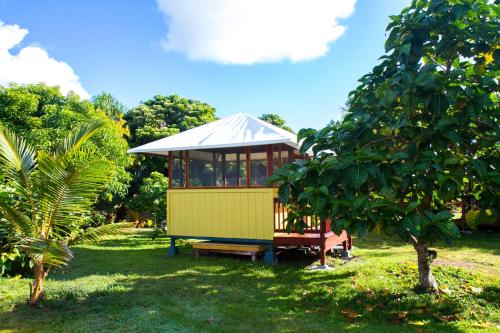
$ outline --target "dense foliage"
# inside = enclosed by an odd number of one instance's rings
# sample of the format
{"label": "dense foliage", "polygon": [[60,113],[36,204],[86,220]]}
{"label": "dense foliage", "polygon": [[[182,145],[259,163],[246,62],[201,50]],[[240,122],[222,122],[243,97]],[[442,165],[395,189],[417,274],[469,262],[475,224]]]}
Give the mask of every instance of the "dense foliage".
{"label": "dense foliage", "polygon": [[132,202],[132,208],[137,211],[147,213],[154,220],[156,228],[160,228],[162,222],[166,221],[166,202],[167,178],[162,174],[158,172],[152,172],[149,177],[144,178],[143,183],[140,187]]}
{"label": "dense foliage", "polygon": [[[101,94],[94,99],[95,105],[91,101],[81,100],[77,95],[70,93],[65,97],[57,87],[49,87],[43,84],[35,84],[23,86],[13,85],[7,87],[0,87],[0,124],[10,129],[22,137],[37,150],[53,151],[74,128],[94,121],[100,121],[104,123],[101,129],[86,143],[86,147],[95,151],[98,156],[112,163],[116,171],[100,198],[100,206],[110,206],[124,199],[127,194],[128,183],[132,179],[126,168],[131,164],[131,158],[127,154],[128,145],[125,137],[128,135],[128,130],[119,113],[114,112],[117,102],[112,102],[112,96]],[[109,112],[114,118],[108,117]]]}
{"label": "dense foliage", "polygon": [[286,126],[286,121],[277,114],[263,114],[258,118],[265,121],[271,124],[286,130],[293,133],[295,132],[287,125]]}
{"label": "dense foliage", "polygon": [[483,217],[500,216],[500,133],[498,77],[500,61],[498,5],[486,1],[458,0],[452,1],[416,0],[399,15],[391,17],[385,55],[381,56],[381,63],[360,79],[361,85],[350,93],[347,112],[341,123],[328,126],[319,131],[308,129],[301,130],[298,136],[302,141],[302,153],[312,148],[314,155],[310,161],[299,161],[280,171],[273,181],[281,180],[280,199],[295,208],[290,217],[291,226],[302,230],[301,216],[315,214],[325,219],[330,218],[333,229],[363,234],[365,230],[396,232],[406,241],[410,241],[417,251],[421,287],[437,290],[437,286],[429,266],[437,253],[427,248],[438,240],[450,241],[460,236],[452,217],[453,203],[470,191]]}
{"label": "dense foliage", "polygon": [[37,151],[23,139],[9,130],[0,127],[0,170],[12,196],[0,196],[1,229],[16,250],[22,250],[29,258],[34,268],[34,280],[30,292],[30,304],[37,304],[44,295],[43,283],[52,268],[67,264],[73,256],[67,244],[84,239],[94,239],[104,232],[115,230],[118,225],[111,225],[93,229],[82,230],[84,218],[100,192],[109,182],[115,172],[113,163],[101,158],[99,154],[85,146],[86,142],[104,126],[104,122],[93,122],[73,131],[49,152]]}
{"label": "dense foliage", "polygon": [[142,103],[138,106],[128,111],[124,117],[130,129],[130,143],[132,147],[140,145],[172,135],[188,129],[196,127],[215,120],[215,108],[205,103],[199,101],[188,99],[175,95],[165,96],[157,95],[152,98]]}

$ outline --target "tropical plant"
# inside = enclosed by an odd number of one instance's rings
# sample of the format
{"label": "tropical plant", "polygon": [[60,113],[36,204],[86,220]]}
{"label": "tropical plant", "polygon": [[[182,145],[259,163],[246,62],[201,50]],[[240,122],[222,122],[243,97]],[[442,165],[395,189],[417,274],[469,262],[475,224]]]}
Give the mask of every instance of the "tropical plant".
{"label": "tropical plant", "polygon": [[300,160],[277,172],[271,181],[280,181],[280,200],[291,205],[289,223],[299,229],[304,228],[301,216],[315,214],[324,219],[330,219],[333,230],[364,233],[367,229],[382,232],[395,232],[414,246],[418,256],[419,284],[422,288],[435,292],[438,288],[431,270],[431,264],[438,253],[430,248],[438,240],[449,242],[461,236],[450,212],[452,205],[470,189],[483,216],[500,216],[500,130],[498,81],[500,60],[498,2],[492,3],[485,0],[415,0],[398,15],[393,17],[388,27],[389,35],[385,45],[386,53],[373,71],[360,79],[361,85],[350,93],[347,112],[341,123],[330,125],[320,130],[306,129],[299,131],[298,139],[302,140],[301,151],[313,150],[313,158],[307,161]]}
{"label": "tropical plant", "polygon": [[84,145],[104,126],[103,122],[92,122],[71,133],[52,152],[42,151],[37,152],[22,138],[5,128],[0,128],[0,169],[6,183],[13,190],[14,200],[0,196],[0,213],[4,221],[3,227],[15,242],[15,247],[28,255],[34,267],[34,279],[30,293],[29,303],[35,305],[42,299],[44,292],[44,280],[53,268],[65,265],[74,257],[68,244],[86,240],[93,240],[106,233],[115,232],[123,228],[123,224],[108,225],[83,232],[80,227],[82,221],[96,199],[98,194],[114,175],[116,171],[112,163],[104,159],[96,157],[98,153]]}

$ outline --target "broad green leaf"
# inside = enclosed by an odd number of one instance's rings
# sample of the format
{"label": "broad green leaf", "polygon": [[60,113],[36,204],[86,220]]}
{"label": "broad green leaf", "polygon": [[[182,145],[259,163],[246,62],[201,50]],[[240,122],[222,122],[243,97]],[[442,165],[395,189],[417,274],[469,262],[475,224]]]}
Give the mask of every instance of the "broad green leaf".
{"label": "broad green leaf", "polygon": [[290,190],[289,186],[285,185],[286,186],[281,186],[278,191],[278,195],[279,199],[282,203],[288,203],[288,202],[290,195]]}
{"label": "broad green leaf", "polygon": [[433,216],[432,220],[435,221],[444,221],[449,220],[454,216],[448,211],[440,211]]}
{"label": "broad green leaf", "polygon": [[483,162],[483,161],[476,159],[475,159],[471,162],[474,169],[480,178],[482,178],[486,176],[487,172],[487,168],[486,163]]}
{"label": "broad green leaf", "polygon": [[390,159],[395,160],[401,159],[405,159],[409,158],[409,157],[408,153],[404,152],[398,152],[391,154],[389,157]]}
{"label": "broad green leaf", "polygon": [[309,191],[306,191],[302,192],[298,195],[297,200],[299,202],[301,202],[305,200],[308,200],[312,193]]}
{"label": "broad green leaf", "polygon": [[299,141],[299,142],[305,138],[309,137],[313,137],[317,134],[317,130],[310,128],[306,128],[299,130],[299,131],[297,135],[297,141]]}
{"label": "broad green leaf", "polygon": [[323,185],[324,186],[320,186],[319,191],[326,195],[329,195],[330,194],[327,186]]}
{"label": "broad green leaf", "polygon": [[408,204],[405,210],[408,213],[415,211],[419,205],[419,203],[417,202],[412,202]]}
{"label": "broad green leaf", "polygon": [[350,168],[348,172],[349,177],[353,185],[356,189],[358,189],[365,183],[368,178],[368,173],[363,167],[359,166],[355,166],[355,167]]}
{"label": "broad green leaf", "polygon": [[301,154],[305,154],[312,146],[316,144],[315,138],[311,137],[307,137],[302,143],[299,150]]}
{"label": "broad green leaf", "polygon": [[314,194],[310,196],[309,201],[311,206],[318,216],[319,215],[324,215],[322,211],[325,206],[326,202],[326,198],[322,195],[318,194]]}

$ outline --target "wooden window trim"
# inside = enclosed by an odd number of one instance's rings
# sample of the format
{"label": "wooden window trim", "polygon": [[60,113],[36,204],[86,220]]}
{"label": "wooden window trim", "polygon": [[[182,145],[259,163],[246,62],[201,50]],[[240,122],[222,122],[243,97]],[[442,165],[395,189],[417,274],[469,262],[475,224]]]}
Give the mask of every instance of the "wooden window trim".
{"label": "wooden window trim", "polygon": [[250,180],[250,148],[248,145],[246,148],[245,146],[246,158],[246,187],[249,188],[251,187]]}
{"label": "wooden window trim", "polygon": [[236,154],[237,156],[236,161],[237,167],[236,165],[237,171],[236,187],[240,187],[240,172],[241,172],[240,168],[241,164],[240,158],[240,154],[238,151]]}
{"label": "wooden window trim", "polygon": [[[222,168],[221,172],[222,180],[222,186],[220,187],[226,188],[227,181],[226,176],[226,153],[224,152],[221,153]],[[214,182],[214,186],[216,185]]]}
{"label": "wooden window trim", "polygon": [[172,162],[173,157],[173,153],[170,151],[168,154],[168,168],[167,172],[168,180],[168,187],[171,188],[172,188],[172,172],[173,160]]}
{"label": "wooden window trim", "polygon": [[215,188],[216,184],[217,173],[216,162],[216,154],[214,151],[212,154],[212,163],[214,172],[213,179],[213,185]]}
{"label": "wooden window trim", "polygon": [[[283,145],[281,144],[279,144],[278,155],[278,165],[281,169],[282,165],[283,167],[282,162],[282,156],[281,151],[282,153]],[[273,157],[274,159],[274,156]]]}
{"label": "wooden window trim", "polygon": [[266,145],[267,157],[267,178],[268,178],[273,174],[274,170],[274,162],[273,149],[273,145]]}
{"label": "wooden window trim", "polygon": [[190,188],[189,175],[189,151],[185,150],[187,151],[184,151],[185,159],[185,186],[186,188]]}

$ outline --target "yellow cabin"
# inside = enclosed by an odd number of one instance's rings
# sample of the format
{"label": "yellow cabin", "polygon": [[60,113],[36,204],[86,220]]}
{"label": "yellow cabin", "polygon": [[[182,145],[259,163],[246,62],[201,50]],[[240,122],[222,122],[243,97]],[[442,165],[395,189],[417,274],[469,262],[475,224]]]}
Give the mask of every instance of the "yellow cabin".
{"label": "yellow cabin", "polygon": [[309,227],[304,234],[287,233],[285,229],[286,208],[277,200],[277,188],[267,186],[267,179],[275,169],[298,158],[302,158],[297,149],[296,135],[245,113],[239,113],[190,130],[131,149],[131,153],[165,156],[168,160],[168,170],[169,188],[167,192],[167,234],[171,237],[170,255],[176,254],[175,240],[181,238],[208,240],[230,243],[267,245],[266,261],[274,262],[274,247],[279,246],[317,246],[320,250],[323,265],[325,252],[342,243],[345,251],[351,248],[350,239],[345,233],[336,236],[329,228],[329,223],[311,218],[305,219]]}

